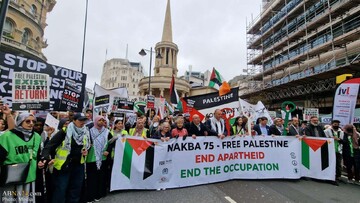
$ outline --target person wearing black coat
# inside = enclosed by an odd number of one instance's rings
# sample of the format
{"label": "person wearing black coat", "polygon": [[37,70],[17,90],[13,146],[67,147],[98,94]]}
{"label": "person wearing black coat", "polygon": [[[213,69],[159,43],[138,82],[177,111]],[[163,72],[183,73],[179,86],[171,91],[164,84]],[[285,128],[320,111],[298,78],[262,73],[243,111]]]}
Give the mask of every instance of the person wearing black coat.
{"label": "person wearing black coat", "polygon": [[187,131],[188,129],[188,134],[194,138],[197,136],[207,136],[208,134],[208,130],[206,126],[202,123],[201,124],[199,115],[195,114],[194,114],[192,118],[192,122],[189,125]]}
{"label": "person wearing black coat", "polygon": [[306,136],[317,137],[326,137],[326,136],[323,129],[322,128],[318,123],[319,121],[317,117],[316,116],[312,116],[310,119],[310,124],[304,129],[304,133]]}
{"label": "person wearing black coat", "polygon": [[280,118],[278,118],[274,120],[274,124],[269,127],[269,134],[272,135],[280,136],[283,135],[284,128],[283,124],[282,126],[283,120]]}

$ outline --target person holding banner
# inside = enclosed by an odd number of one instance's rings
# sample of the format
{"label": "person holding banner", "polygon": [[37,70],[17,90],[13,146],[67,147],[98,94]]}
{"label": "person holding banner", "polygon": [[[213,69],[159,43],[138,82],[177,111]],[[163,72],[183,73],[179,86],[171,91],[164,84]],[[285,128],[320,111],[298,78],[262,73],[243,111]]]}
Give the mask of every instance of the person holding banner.
{"label": "person holding banner", "polygon": [[113,142],[115,137],[116,139],[120,136],[128,135],[128,133],[124,128],[124,119],[122,118],[118,119],[116,119],[114,123],[114,127],[112,131],[111,132],[112,136],[113,136],[112,140],[108,141],[110,142]]}
{"label": "person holding banner", "polygon": [[259,121],[259,124],[258,124],[254,126],[254,130],[256,131],[258,135],[271,135],[269,131],[270,129],[271,128],[267,125],[268,121],[268,118],[266,117],[261,117]]}
{"label": "person holding banner", "polygon": [[326,137],[326,136],[322,128],[319,124],[319,120],[317,116],[311,116],[310,120],[310,124],[304,129],[304,133],[306,136],[317,137]]}
{"label": "person holding banner", "polygon": [[[255,125],[252,121],[250,124],[250,134],[251,132],[250,136],[254,136],[258,135],[256,130],[254,129]],[[245,135],[249,135],[248,130],[248,126],[249,125],[245,124]]]}
{"label": "person holding banner", "polygon": [[[16,120],[16,125],[14,129],[5,132],[0,138],[0,157],[1,175],[0,179],[2,180],[0,187],[0,191],[1,201],[5,202],[7,198],[16,199],[16,202],[24,202],[35,201],[35,197],[29,196],[30,192],[35,193],[35,185],[38,154],[40,147],[41,138],[39,134],[33,131],[34,124],[36,123],[36,119],[34,115],[29,113],[21,113]],[[6,196],[7,192],[11,192],[11,196]],[[42,168],[41,164],[37,167]],[[12,200],[8,201],[12,203]]]}
{"label": "person holding banner", "polygon": [[96,116],[94,120],[94,126],[90,130],[91,143],[92,143],[88,153],[86,161],[87,177],[88,177],[87,184],[87,191],[85,191],[86,197],[87,202],[97,201],[106,195],[106,190],[105,175],[107,167],[106,164],[106,159],[109,154],[113,149],[108,145],[108,141],[112,138],[112,135],[108,129],[106,128],[105,119],[103,116]]}
{"label": "person holding banner", "polygon": [[62,203],[67,202],[79,202],[85,175],[85,169],[84,165],[90,146],[90,133],[88,129],[85,125],[87,119],[83,113],[75,113],[73,120],[67,127],[57,132],[44,148],[42,155],[43,159],[42,164],[45,164],[50,161],[48,157],[55,157],[54,163],[53,180],[53,191],[52,202],[58,202]]}
{"label": "person holding banner", "polygon": [[160,126],[159,130],[157,131],[156,132],[151,138],[155,139],[159,139],[164,142],[167,141],[169,141],[171,136],[170,130],[171,128],[170,124],[167,122],[163,122]]}
{"label": "person holding banner", "polygon": [[283,123],[283,119],[281,118],[275,118],[274,120],[274,124],[269,127],[269,134],[272,135],[281,136],[283,134],[284,128]]}
{"label": "person holding banner", "polygon": [[289,131],[288,135],[290,136],[294,136],[298,137],[303,135],[303,132],[300,125],[299,124],[299,119],[297,117],[293,117],[292,120],[292,122],[289,127]]}
{"label": "person holding banner", "polygon": [[106,190],[109,191],[110,189],[111,180],[111,176],[113,165],[114,157],[115,153],[115,149],[116,141],[119,137],[124,137],[122,136],[128,135],[128,133],[124,128],[124,119],[125,118],[121,117],[115,120],[113,129],[109,132],[112,134],[112,138],[108,141],[110,156],[107,156],[106,164],[107,168],[105,172],[105,182]]}
{"label": "person holding banner", "polygon": [[221,118],[222,114],[222,112],[220,109],[216,109],[214,112],[214,116],[207,121],[206,122],[205,124],[209,130],[209,135],[219,136],[218,137],[218,138],[223,139],[228,133],[226,129],[225,123],[224,119]]}
{"label": "person holding banner", "polygon": [[144,117],[138,117],[136,123],[135,127],[130,129],[129,131],[129,135],[133,136],[137,136],[145,138],[150,137],[149,135],[149,131],[146,127],[145,129],[145,122],[143,118]]}
{"label": "person holding banner", "polygon": [[206,126],[202,123],[201,124],[200,118],[198,114],[194,114],[192,118],[192,121],[189,126],[188,133],[188,134],[192,136],[192,138],[196,139],[197,136],[207,136],[208,134],[208,130]]}
{"label": "person holding banner", "polygon": [[234,124],[232,126],[231,131],[231,135],[239,135],[241,136],[245,134],[245,124],[247,123],[243,123],[243,118],[239,116],[239,117],[236,118]]}
{"label": "person holding banner", "polygon": [[188,132],[186,128],[184,126],[184,119],[180,117],[178,118],[177,118],[175,122],[176,126],[176,128],[172,129],[171,132],[171,137],[174,138],[182,137],[184,140],[188,136]]}

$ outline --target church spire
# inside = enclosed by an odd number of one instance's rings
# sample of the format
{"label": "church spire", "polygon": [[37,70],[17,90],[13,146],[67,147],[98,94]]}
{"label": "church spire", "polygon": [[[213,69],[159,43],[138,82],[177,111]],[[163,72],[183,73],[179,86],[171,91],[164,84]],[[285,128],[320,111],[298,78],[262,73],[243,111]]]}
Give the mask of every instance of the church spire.
{"label": "church spire", "polygon": [[157,76],[163,76],[172,77],[172,74],[176,76],[178,71],[177,66],[177,55],[179,50],[177,46],[174,42],[173,44],[172,33],[171,13],[170,8],[170,0],[167,0],[167,4],[164,24],[163,31],[162,40],[156,44],[155,49],[156,53],[160,53],[162,57],[162,59],[156,59],[154,70],[154,75]]}
{"label": "church spire", "polygon": [[172,42],[172,30],[171,15],[170,4],[170,0],[167,0],[167,5],[165,17],[164,25],[163,29],[162,42]]}

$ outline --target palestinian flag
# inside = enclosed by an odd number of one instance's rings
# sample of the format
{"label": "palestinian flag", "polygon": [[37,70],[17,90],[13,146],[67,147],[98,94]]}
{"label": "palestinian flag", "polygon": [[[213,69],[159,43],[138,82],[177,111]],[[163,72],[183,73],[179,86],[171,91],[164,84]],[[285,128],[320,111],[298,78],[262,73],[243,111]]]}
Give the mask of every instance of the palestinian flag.
{"label": "palestinian flag", "polygon": [[[321,169],[322,171],[329,167],[329,144],[327,140],[317,139],[311,139],[303,138],[302,141],[302,165],[308,169],[312,167],[310,163],[311,163],[310,158],[315,158],[317,154],[319,156],[320,154]],[[319,151],[317,150],[320,149]]]}
{"label": "palestinian flag", "polygon": [[176,90],[175,85],[175,78],[173,74],[170,86],[170,100],[171,104],[173,104],[181,113],[182,111],[182,105]]}
{"label": "palestinian flag", "polygon": [[142,173],[142,179],[145,180],[153,174],[154,164],[154,148],[155,144],[151,141],[135,139],[125,139],[125,144],[123,154],[123,159],[121,166],[121,173],[125,175],[126,177],[130,179],[134,178],[134,174],[137,177],[139,172]]}
{"label": "palestinian flag", "polygon": [[224,79],[220,74],[215,68],[213,68],[212,73],[210,78],[209,87],[211,87],[218,90],[220,96],[224,95],[230,92],[231,91],[230,86]]}
{"label": "palestinian flag", "polygon": [[174,110],[172,106],[166,101],[165,102],[165,110],[167,113],[167,115],[172,115],[174,112]]}

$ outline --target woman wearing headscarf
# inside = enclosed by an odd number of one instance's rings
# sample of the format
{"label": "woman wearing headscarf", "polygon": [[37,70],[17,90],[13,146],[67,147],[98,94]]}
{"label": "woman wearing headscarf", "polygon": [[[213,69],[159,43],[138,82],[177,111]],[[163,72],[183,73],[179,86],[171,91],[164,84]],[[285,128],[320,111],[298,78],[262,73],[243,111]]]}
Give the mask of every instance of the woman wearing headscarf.
{"label": "woman wearing headscarf", "polygon": [[107,129],[105,117],[101,116],[96,116],[94,120],[94,126],[90,130],[91,142],[92,144],[90,148],[88,156],[86,161],[87,173],[88,178],[87,182],[86,201],[88,202],[97,201],[106,195],[106,190],[105,175],[107,166],[106,163],[106,159],[109,154],[112,150],[112,148],[108,146],[108,142],[112,137],[111,132]]}
{"label": "woman wearing headscarf", "polygon": [[58,126],[58,130],[60,130],[64,128],[65,127],[66,128],[70,122],[71,121],[67,118],[62,118],[64,119],[60,119]]}
{"label": "woman wearing headscarf", "polygon": [[[18,116],[16,120],[16,124],[15,128],[4,133],[0,138],[0,166],[10,165],[24,163],[29,163],[29,168],[27,172],[26,179],[23,183],[7,186],[0,186],[0,193],[2,197],[2,202],[7,202],[7,199],[9,199],[11,203],[12,198],[16,198],[16,202],[25,202],[34,201],[33,197],[29,196],[30,192],[35,192],[36,169],[37,167],[37,156],[39,151],[41,139],[40,135],[33,131],[33,129],[36,119],[33,114],[27,113],[23,113]],[[4,191],[12,191],[11,195],[16,195],[16,197],[6,196],[7,193],[4,193]],[[3,172],[2,175],[6,175]]]}
{"label": "woman wearing headscarf", "polygon": [[90,134],[88,129],[85,125],[87,118],[83,113],[76,113],[74,116],[74,120],[65,128],[57,132],[44,148],[41,156],[46,160],[40,162],[45,163],[49,161],[50,157],[55,157],[54,163],[53,180],[53,189],[52,202],[57,202],[61,203],[65,202],[79,202],[81,194],[85,173],[84,163],[90,147]]}

